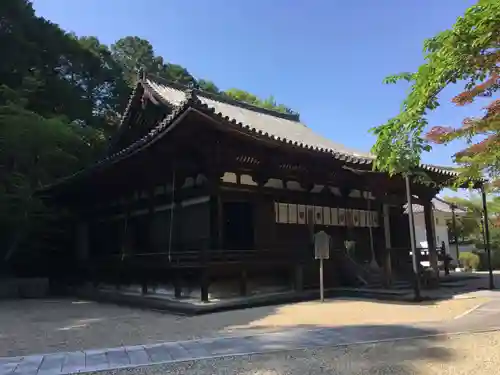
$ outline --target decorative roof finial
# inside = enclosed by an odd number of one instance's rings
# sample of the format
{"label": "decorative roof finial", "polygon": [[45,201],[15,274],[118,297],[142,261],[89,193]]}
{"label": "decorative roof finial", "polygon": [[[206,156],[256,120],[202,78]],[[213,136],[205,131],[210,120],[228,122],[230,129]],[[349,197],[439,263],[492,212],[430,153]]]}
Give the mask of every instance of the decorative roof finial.
{"label": "decorative roof finial", "polygon": [[146,73],[144,68],[142,67],[140,67],[137,72],[137,81],[145,80],[146,78]]}
{"label": "decorative roof finial", "polygon": [[195,94],[193,88],[189,88],[183,91],[185,91],[185,97],[186,102],[193,101],[195,96]]}

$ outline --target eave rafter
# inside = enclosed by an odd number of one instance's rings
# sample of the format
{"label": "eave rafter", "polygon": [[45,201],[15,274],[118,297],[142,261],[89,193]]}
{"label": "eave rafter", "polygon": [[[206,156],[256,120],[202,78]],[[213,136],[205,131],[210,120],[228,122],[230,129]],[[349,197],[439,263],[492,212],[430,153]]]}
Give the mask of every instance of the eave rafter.
{"label": "eave rafter", "polygon": [[[306,126],[299,123],[297,118],[254,107],[209,94],[175,85],[143,74],[130,100],[123,121],[129,121],[133,104],[140,112],[143,99],[156,106],[168,108],[168,115],[142,137],[131,144],[111,154],[87,169],[45,188],[41,193],[54,192],[73,189],[78,190],[79,183],[100,178],[111,169],[120,168],[127,164],[127,160],[159,143],[174,128],[180,123],[184,126],[186,122],[194,120],[194,116],[224,138],[247,138],[247,148],[239,149],[240,143],[236,146],[221,139],[215,141],[220,142],[219,161],[215,162],[204,160],[204,164],[214,166],[222,170],[222,165],[248,171],[257,170],[262,177],[265,172],[271,177],[297,180],[302,184],[308,184],[312,181],[331,185],[344,184],[359,185],[368,178],[352,171],[343,170],[342,166],[353,166],[365,173],[371,169],[373,157],[349,150],[308,131]],[[456,172],[429,165],[422,165],[421,169],[434,176],[438,176],[442,181],[456,177]],[[382,183],[399,185],[398,181],[386,175],[382,176],[378,174],[368,179],[378,182],[372,186],[381,190]],[[260,119],[270,119],[264,125]],[[285,130],[289,126],[298,132]],[[206,144],[215,139],[203,139]]]}

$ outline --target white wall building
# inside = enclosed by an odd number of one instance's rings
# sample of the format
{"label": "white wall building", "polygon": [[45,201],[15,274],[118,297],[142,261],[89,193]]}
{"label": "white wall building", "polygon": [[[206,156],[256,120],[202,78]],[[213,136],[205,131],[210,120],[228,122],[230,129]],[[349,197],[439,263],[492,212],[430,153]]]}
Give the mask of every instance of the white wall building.
{"label": "white wall building", "polygon": [[[446,253],[456,260],[457,256],[455,247],[450,249],[447,226],[447,222],[452,221],[452,210],[449,203],[446,202],[439,198],[434,198],[432,201],[433,208],[434,224],[436,240],[436,247],[439,249],[444,241]],[[426,231],[423,206],[415,204],[413,206],[415,229],[415,236],[417,247],[423,248],[427,248]],[[461,216],[466,214],[466,211],[457,207],[455,210],[456,217]]]}

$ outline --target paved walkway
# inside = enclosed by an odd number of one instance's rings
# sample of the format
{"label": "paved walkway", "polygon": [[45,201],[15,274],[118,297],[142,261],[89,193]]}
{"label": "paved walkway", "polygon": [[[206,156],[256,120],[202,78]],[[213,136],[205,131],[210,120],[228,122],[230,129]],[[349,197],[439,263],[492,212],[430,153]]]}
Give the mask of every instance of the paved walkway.
{"label": "paved walkway", "polygon": [[299,329],[290,329],[286,331],[246,336],[236,336],[173,342],[150,345],[128,346],[113,348],[72,352],[63,352],[41,355],[33,355],[22,357],[0,357],[0,375],[42,375],[65,374],[113,369],[225,356],[229,356],[327,346],[335,346],[367,342],[375,342],[453,334],[500,329],[500,299],[481,305],[452,321],[431,324],[411,325],[348,326],[335,328]]}

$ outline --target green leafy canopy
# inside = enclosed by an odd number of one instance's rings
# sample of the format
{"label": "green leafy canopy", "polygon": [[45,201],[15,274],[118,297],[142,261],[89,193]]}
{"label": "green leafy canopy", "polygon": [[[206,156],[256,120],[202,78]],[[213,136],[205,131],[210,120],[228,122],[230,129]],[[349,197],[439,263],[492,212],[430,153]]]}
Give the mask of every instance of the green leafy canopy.
{"label": "green leafy canopy", "polygon": [[[370,130],[378,137],[372,151],[376,157],[375,168],[392,174],[408,172],[420,164],[421,153],[431,151],[431,145],[424,135],[428,122],[426,115],[440,105],[438,95],[446,86],[460,82],[465,82],[465,90],[471,90],[496,74],[498,67],[500,36],[500,0],[483,0],[468,9],[464,15],[458,18],[453,27],[424,42],[425,63],[415,73],[404,73],[387,77],[383,83],[392,84],[403,80],[411,83],[409,93],[403,103],[401,112],[386,123]],[[464,176],[469,177],[480,177],[484,170],[480,167],[478,168],[462,159]],[[493,84],[479,94],[483,96],[491,96],[499,86]]]}

